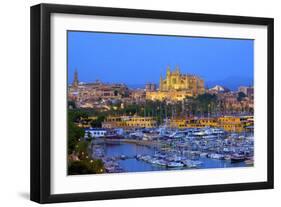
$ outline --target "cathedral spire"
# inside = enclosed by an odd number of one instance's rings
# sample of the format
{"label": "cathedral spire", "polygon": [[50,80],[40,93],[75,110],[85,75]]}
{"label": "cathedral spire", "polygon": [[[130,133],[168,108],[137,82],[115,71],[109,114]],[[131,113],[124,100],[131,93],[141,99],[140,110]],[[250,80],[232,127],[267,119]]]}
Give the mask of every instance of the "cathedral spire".
{"label": "cathedral spire", "polygon": [[170,66],[168,64],[167,68],[167,72],[166,70],[167,76],[170,75],[171,69],[170,71]]}
{"label": "cathedral spire", "polygon": [[180,74],[180,69],[178,65],[176,67],[176,73]]}
{"label": "cathedral spire", "polygon": [[161,92],[163,90],[162,85],[163,85],[162,81],[163,83],[163,79],[161,74],[160,76],[159,89]]}

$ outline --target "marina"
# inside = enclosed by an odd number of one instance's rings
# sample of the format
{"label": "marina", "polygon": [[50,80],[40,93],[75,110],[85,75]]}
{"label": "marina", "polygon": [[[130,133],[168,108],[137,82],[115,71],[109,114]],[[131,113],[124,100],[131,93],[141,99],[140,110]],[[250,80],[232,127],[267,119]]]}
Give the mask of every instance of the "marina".
{"label": "marina", "polygon": [[[146,67],[139,68],[139,64],[132,64],[125,73],[118,64],[108,60],[95,68],[81,65],[69,67],[68,104],[68,164],[69,174],[88,174],[180,170],[220,168],[243,167],[254,166],[254,92],[252,67],[244,66],[235,67],[231,74],[227,74],[225,69],[234,65],[233,61],[221,68],[217,67],[209,68],[212,64],[207,66],[197,67],[196,64],[205,62],[200,59],[195,61],[196,65],[190,65],[188,60],[185,64],[179,57],[189,50],[184,49],[171,59],[159,58],[142,61],[143,64],[150,63]],[[218,76],[232,77],[234,73],[237,76],[250,77],[247,81],[242,83],[237,79],[228,79],[237,83],[217,81]],[[146,59],[148,53],[141,53],[139,57]],[[91,65],[97,63],[98,59],[92,62],[92,58],[87,62]],[[137,75],[131,75],[132,67],[136,69]],[[151,63],[158,63],[162,62],[155,68]],[[128,36],[121,38],[122,43]],[[245,74],[245,67],[250,72]],[[95,50],[91,46],[90,51],[95,52]],[[120,54],[115,52],[112,57]],[[203,41],[200,38],[193,41]],[[226,58],[232,60],[233,56]],[[139,50],[133,51],[132,55]],[[108,52],[112,51],[110,46]],[[90,34],[94,36],[100,34]],[[186,39],[187,42],[192,40]],[[96,56],[100,55],[99,51]],[[124,62],[128,61],[127,57]]]}
{"label": "marina", "polygon": [[110,132],[110,136],[106,136],[106,132],[103,136],[92,138],[90,148],[93,159],[102,159],[107,173],[134,172],[173,170],[203,169],[214,168],[241,167],[253,166],[254,162],[254,150],[253,133],[228,133],[221,129],[217,128],[208,128],[195,129],[197,128],[181,130],[158,128],[148,130],[146,129],[122,130],[122,134],[114,136],[114,133]]}

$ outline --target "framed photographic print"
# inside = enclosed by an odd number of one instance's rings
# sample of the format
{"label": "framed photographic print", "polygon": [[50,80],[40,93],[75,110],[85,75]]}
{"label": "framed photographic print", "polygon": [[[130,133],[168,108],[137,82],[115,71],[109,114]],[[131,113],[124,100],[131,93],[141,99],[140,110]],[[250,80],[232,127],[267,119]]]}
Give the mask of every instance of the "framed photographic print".
{"label": "framed photographic print", "polygon": [[45,4],[41,4],[31,7],[31,200],[42,203],[77,201],[202,193],[273,188],[273,19],[269,18],[234,16],[110,8]]}

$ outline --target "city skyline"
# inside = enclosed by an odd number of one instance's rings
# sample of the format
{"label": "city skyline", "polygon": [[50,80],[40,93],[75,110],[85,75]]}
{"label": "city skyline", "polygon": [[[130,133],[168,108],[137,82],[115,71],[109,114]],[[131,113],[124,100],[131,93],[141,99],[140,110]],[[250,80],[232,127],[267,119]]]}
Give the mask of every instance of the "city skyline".
{"label": "city skyline", "polygon": [[[168,65],[173,70],[178,66],[183,73],[195,74],[203,78],[206,82],[206,87],[211,87],[215,85],[222,85],[234,90],[240,85],[253,85],[253,40],[228,39],[214,38],[205,38],[166,36],[110,33],[82,32],[68,32],[68,84],[73,81],[74,72],[77,68],[79,75],[79,80],[83,82],[93,82],[97,80],[108,83],[123,83],[133,88],[142,87],[148,82],[158,84],[160,75],[164,76]],[[228,66],[227,70],[224,68]]]}
{"label": "city skyline", "polygon": [[[67,92],[68,108],[68,140],[67,148],[68,156],[67,165],[68,175],[141,172],[156,171],[248,167],[255,166],[254,147],[254,87],[248,87],[253,81],[253,40],[184,37],[103,33],[89,32],[68,32],[68,88]],[[208,90],[211,82],[224,87],[215,87]]]}

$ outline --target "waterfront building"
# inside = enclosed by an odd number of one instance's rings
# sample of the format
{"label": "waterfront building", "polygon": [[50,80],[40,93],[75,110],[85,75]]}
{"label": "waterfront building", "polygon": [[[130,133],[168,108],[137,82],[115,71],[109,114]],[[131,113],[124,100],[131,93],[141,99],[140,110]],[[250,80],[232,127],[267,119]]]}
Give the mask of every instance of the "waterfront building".
{"label": "waterfront building", "polygon": [[218,122],[220,127],[224,129],[225,131],[234,132],[242,132],[244,128],[240,117],[230,116],[224,116],[222,117],[218,117]]}
{"label": "waterfront building", "polygon": [[157,124],[156,120],[152,117],[131,116],[108,116],[104,122],[102,124],[102,128],[153,128],[157,126]]}
{"label": "waterfront building", "polygon": [[192,117],[193,118],[180,117],[172,118],[170,121],[170,125],[168,125],[172,128],[177,128],[181,129],[186,128],[195,128],[214,127],[221,128],[229,132],[240,132],[245,131],[246,127],[253,126],[254,123],[253,116],[241,116],[243,117],[235,116],[222,116],[220,117],[215,117],[205,118],[207,117],[202,118]]}
{"label": "waterfront building", "polygon": [[166,77],[164,78],[160,77],[159,87],[158,91],[147,91],[146,94],[146,99],[153,100],[161,100],[161,101],[166,99],[168,100],[179,101],[184,99],[187,97],[191,97],[196,96],[205,92],[204,84],[204,80],[197,76],[188,74],[182,74],[178,66],[175,70],[176,71],[171,71],[169,67],[168,66],[166,73]]}
{"label": "waterfront building", "polygon": [[244,128],[251,127],[255,126],[254,125],[254,117],[252,116],[241,116],[240,119],[242,124]]}
{"label": "waterfront building", "polygon": [[130,117],[130,118],[126,123],[128,127],[145,128],[152,128],[156,127],[157,122],[156,121],[153,117],[148,117],[132,116],[134,117]]}
{"label": "waterfront building", "polygon": [[107,130],[103,129],[99,129],[99,128],[97,129],[89,129],[85,130],[85,138],[94,138],[105,137],[106,133],[107,135]]}
{"label": "waterfront building", "polygon": [[127,118],[126,117],[128,116],[108,116],[102,123],[102,128],[110,128],[108,129],[115,128],[126,128],[126,122]]}
{"label": "waterfront building", "polygon": [[186,124],[188,128],[195,128],[212,127],[219,127],[219,125],[217,121],[217,118],[190,118],[188,119],[187,120],[187,124]]}
{"label": "waterfront building", "polygon": [[199,124],[204,127],[219,127],[219,125],[216,118],[200,118],[198,121]]}
{"label": "waterfront building", "polygon": [[187,119],[184,117],[175,117],[177,118],[172,118],[169,123],[170,127],[173,128],[177,128],[182,129],[187,127]]}

